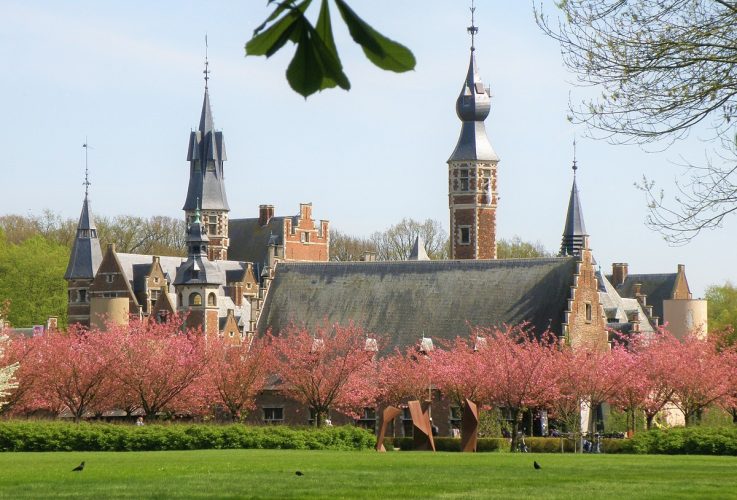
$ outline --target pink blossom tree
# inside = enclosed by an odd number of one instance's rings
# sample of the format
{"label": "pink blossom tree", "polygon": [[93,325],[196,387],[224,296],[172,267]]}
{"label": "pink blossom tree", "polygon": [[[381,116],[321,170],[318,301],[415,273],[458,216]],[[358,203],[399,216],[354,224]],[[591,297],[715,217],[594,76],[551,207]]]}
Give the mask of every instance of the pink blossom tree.
{"label": "pink blossom tree", "polygon": [[155,418],[162,411],[192,410],[198,401],[202,401],[202,395],[197,393],[201,386],[194,384],[204,373],[207,362],[205,347],[205,336],[193,330],[183,330],[181,319],[173,318],[165,323],[134,321],[127,325],[108,325],[104,335],[116,353],[116,364],[113,372],[115,379],[120,386],[116,394],[124,398],[118,405],[131,405],[134,397],[138,401],[148,417]]}
{"label": "pink blossom tree", "polygon": [[499,328],[479,328],[474,331],[475,335],[487,339],[479,346],[478,354],[482,360],[485,377],[488,382],[488,395],[490,403],[496,406],[508,409],[512,417],[512,433],[511,450],[515,451],[517,444],[517,434],[523,413],[527,409],[549,406],[557,394],[557,387],[555,383],[555,359],[558,352],[555,338],[550,333],[544,333],[539,340],[526,330],[524,325]]}
{"label": "pink blossom tree", "polygon": [[110,398],[113,388],[111,374],[115,362],[106,346],[108,341],[99,332],[89,331],[78,325],[72,325],[66,333],[57,333],[45,335],[37,339],[37,344],[33,357],[34,365],[30,368],[37,371],[36,389],[40,398],[48,402],[51,407],[66,407],[78,423],[88,411],[96,411],[110,404]]}
{"label": "pink blossom tree", "polygon": [[220,336],[209,338],[207,343],[208,361],[202,381],[203,385],[203,393],[207,402],[220,405],[228,411],[230,418],[234,421],[244,418],[247,411],[254,407],[256,397],[266,384],[270,372],[272,356],[270,345],[267,338],[255,338],[250,341],[236,345]]}
{"label": "pink blossom tree", "polygon": [[431,361],[430,357],[420,353],[416,347],[410,347],[404,352],[397,350],[381,360],[378,372],[379,401],[385,405],[401,406],[409,400],[417,400],[422,401],[428,399],[431,380]]}
{"label": "pink blossom tree", "polygon": [[284,395],[308,406],[313,412],[316,426],[320,427],[331,408],[356,417],[362,409],[375,403],[377,390],[372,368],[376,351],[370,348],[366,333],[360,328],[351,324],[346,326],[319,327],[313,333],[305,328],[289,327],[272,338],[274,353],[274,370],[281,382],[280,389]]}

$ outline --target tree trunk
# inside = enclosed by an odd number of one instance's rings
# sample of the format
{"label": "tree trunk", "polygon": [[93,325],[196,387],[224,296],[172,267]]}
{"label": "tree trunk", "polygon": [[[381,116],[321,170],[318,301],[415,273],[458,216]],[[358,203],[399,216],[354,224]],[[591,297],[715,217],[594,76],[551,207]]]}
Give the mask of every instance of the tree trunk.
{"label": "tree trunk", "polygon": [[516,448],[518,443],[518,431],[519,425],[521,418],[521,413],[518,408],[514,408],[511,412],[512,418],[512,436],[510,446],[510,452],[517,452]]}
{"label": "tree trunk", "polygon": [[653,422],[655,415],[656,414],[647,413],[646,411],[646,426],[647,430],[651,430],[652,428]]}

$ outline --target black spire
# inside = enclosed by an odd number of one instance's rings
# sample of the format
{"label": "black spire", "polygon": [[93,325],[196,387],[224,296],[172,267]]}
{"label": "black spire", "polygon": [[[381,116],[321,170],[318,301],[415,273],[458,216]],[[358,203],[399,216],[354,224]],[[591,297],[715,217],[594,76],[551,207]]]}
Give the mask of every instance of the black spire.
{"label": "black spire", "polygon": [[187,195],[183,210],[192,211],[197,208],[196,199],[200,200],[202,210],[219,210],[230,211],[225,191],[223,162],[227,159],[222,132],[214,130],[214,123],[210,103],[208,85],[209,73],[207,57],[205,63],[205,89],[200,121],[198,130],[191,132],[187,159],[190,163],[190,177]]}
{"label": "black spire", "polygon": [[85,149],[85,195],[82,209],[78,223],[76,236],[73,245],[67,269],[64,276],[65,280],[86,279],[93,279],[102,260],[102,255],[96,227],[90,207],[90,203],[88,195],[88,189],[90,184],[86,159],[87,143],[83,145]]}
{"label": "black spire", "polygon": [[574,157],[572,166],[573,174],[573,181],[562,241],[560,255],[579,255],[585,246],[588,235],[585,228],[584,220],[576,182],[576,172],[578,168],[575,149],[576,145],[574,139]]}
{"label": "black spire", "polygon": [[478,32],[478,28],[475,24],[474,18],[475,8],[472,3],[471,11],[472,15],[471,26],[466,29],[471,36],[470,60],[467,75],[456,103],[456,113],[463,123],[461,133],[454,151],[448,161],[464,161],[468,160],[493,161],[499,160],[490,143],[485,128],[484,120],[489,116],[491,95],[489,89],[485,86],[479,75],[475,57],[475,37]]}

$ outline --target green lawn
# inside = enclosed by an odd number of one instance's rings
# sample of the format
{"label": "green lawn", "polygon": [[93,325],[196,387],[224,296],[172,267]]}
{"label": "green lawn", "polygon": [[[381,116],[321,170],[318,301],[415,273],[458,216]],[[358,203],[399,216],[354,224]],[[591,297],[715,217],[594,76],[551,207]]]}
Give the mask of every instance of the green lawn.
{"label": "green lawn", "polygon": [[[363,497],[386,498],[426,497],[463,498],[706,498],[737,498],[737,457],[540,454],[391,452],[387,453],[273,450],[207,450],[203,451],[126,452],[0,453],[0,498],[39,498],[62,497],[87,498],[142,498],[195,497],[350,498]],[[80,473],[70,472],[83,459],[88,466]],[[543,470],[533,470],[533,459],[542,464]],[[304,471],[304,476],[296,477],[295,470]]]}

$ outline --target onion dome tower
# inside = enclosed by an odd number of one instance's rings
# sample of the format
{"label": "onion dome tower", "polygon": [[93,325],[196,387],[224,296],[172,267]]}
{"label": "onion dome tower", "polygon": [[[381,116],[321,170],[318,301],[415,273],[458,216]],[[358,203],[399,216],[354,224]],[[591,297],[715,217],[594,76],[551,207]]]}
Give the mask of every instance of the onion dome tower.
{"label": "onion dome tower", "polygon": [[471,37],[471,49],[469,68],[459,96],[456,102],[456,112],[462,123],[461,132],[455,149],[448,160],[448,178],[450,221],[451,259],[496,259],[496,251],[497,167],[499,160],[490,143],[486,131],[484,121],[489,114],[491,105],[490,89],[485,86],[479,75],[475,57],[475,36],[478,30],[474,23],[475,7],[471,6],[471,26],[467,29]]}

